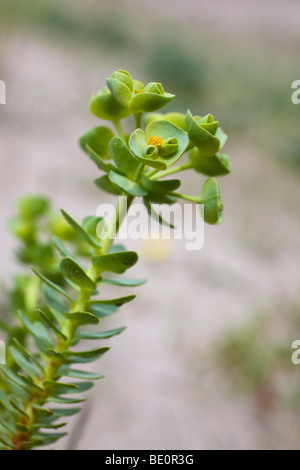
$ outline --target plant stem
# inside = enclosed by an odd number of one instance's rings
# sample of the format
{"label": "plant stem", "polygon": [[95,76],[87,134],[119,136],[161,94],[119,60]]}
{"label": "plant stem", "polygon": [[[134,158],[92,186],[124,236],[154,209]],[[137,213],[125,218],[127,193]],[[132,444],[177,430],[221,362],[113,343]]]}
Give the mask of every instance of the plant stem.
{"label": "plant stem", "polygon": [[142,120],[142,113],[139,113],[134,115],[135,121],[135,125],[136,129],[141,128]]}
{"label": "plant stem", "polygon": [[188,161],[180,165],[174,166],[164,171],[162,171],[154,175],[152,179],[155,180],[174,174],[181,171],[189,169],[192,167],[190,162]]}
{"label": "plant stem", "polygon": [[134,178],[133,178],[135,182],[139,182],[139,181],[142,176],[144,172],[145,164],[141,163],[138,167],[135,173]]}
{"label": "plant stem", "polygon": [[146,175],[149,179],[150,178],[156,174],[159,170],[157,169],[153,169],[149,171]]}
{"label": "plant stem", "polygon": [[121,125],[120,120],[116,120],[114,121],[113,122],[113,123],[117,132],[119,137],[121,137],[124,141],[125,143],[126,141],[125,135],[124,133]]}
{"label": "plant stem", "polygon": [[[28,428],[28,432],[18,432],[12,439],[13,446],[19,450],[26,450],[26,444],[37,430],[33,427],[38,422],[38,417],[33,405],[44,406],[47,401],[50,391],[42,384],[46,381],[58,380],[59,369],[63,363],[63,359],[58,356],[46,356],[45,359],[44,375],[34,381],[35,385],[43,389],[40,393],[33,390],[27,401],[24,405],[25,412],[28,417],[23,425]],[[135,197],[128,197],[123,195],[119,197],[119,202],[111,219],[109,222],[105,237],[102,241],[100,253],[103,255],[108,254],[120,227]],[[61,353],[69,350],[73,343],[74,337],[77,327],[71,319],[65,319],[62,325],[62,333],[66,336],[66,340],[58,339],[56,347],[56,352]],[[86,311],[86,305],[93,293],[93,288],[80,288],[75,301],[71,304],[70,312]],[[91,263],[86,273],[95,284],[102,272]]]}
{"label": "plant stem", "polygon": [[109,224],[107,229],[106,236],[102,241],[101,250],[101,254],[107,254],[112,246],[114,239],[119,229],[121,224],[126,216],[129,209],[135,197],[123,195],[119,197],[119,201],[114,214]]}
{"label": "plant stem", "polygon": [[185,200],[198,204],[200,203],[200,199],[199,197],[187,195],[175,192],[174,191],[171,195],[179,198]]}

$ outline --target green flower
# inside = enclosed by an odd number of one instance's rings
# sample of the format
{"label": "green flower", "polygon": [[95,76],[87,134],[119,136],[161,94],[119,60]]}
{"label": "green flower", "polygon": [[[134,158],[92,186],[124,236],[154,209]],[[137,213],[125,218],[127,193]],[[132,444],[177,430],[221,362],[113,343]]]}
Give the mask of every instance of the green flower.
{"label": "green flower", "polygon": [[112,94],[107,88],[103,88],[102,90],[94,94],[89,104],[89,108],[92,113],[96,116],[101,119],[115,121],[128,117],[130,113],[127,108],[123,106],[114,98]]}
{"label": "green flower", "polygon": [[172,165],[180,158],[187,148],[189,141],[187,133],[173,124],[167,121],[152,121],[146,128],[145,132],[141,129],[137,129],[131,136],[129,140],[129,145],[133,153],[139,161],[147,165],[160,170],[163,170]]}
{"label": "green flower", "polygon": [[214,120],[213,116],[210,114],[201,118],[202,117],[193,117],[189,110],[187,112],[185,120],[186,129],[188,133],[191,144],[197,147],[202,154],[209,157],[215,155],[219,151],[221,144],[221,138],[223,133],[218,132],[219,128],[219,122]]}
{"label": "green flower", "polygon": [[145,87],[141,82],[132,79],[129,73],[120,69],[119,71],[113,73],[107,80],[107,85],[113,96],[118,103],[129,110],[133,114],[139,114],[145,112],[151,112],[160,109],[171,101],[176,96],[165,92],[161,83],[151,82]]}

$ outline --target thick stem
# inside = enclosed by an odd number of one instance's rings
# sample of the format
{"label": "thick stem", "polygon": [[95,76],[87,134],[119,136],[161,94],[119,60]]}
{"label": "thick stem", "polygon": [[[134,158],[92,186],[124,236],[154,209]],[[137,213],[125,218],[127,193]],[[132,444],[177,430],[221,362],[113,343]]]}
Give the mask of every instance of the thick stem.
{"label": "thick stem", "polygon": [[174,174],[184,170],[190,169],[192,167],[190,162],[188,161],[180,165],[174,166],[166,170],[155,174],[152,178],[154,180],[155,180]]}
{"label": "thick stem", "polygon": [[[43,392],[37,393],[34,389],[28,400],[24,405],[24,409],[27,416],[23,424],[28,428],[28,432],[24,434],[24,430],[12,438],[13,445],[19,450],[26,450],[26,444],[30,439],[33,433],[38,431],[33,427],[37,422],[37,415],[33,405],[44,406],[49,395],[49,391],[43,385],[44,381],[51,380],[49,381],[57,380],[58,376],[58,371],[64,361],[59,357],[45,356],[45,373],[39,379],[35,380],[35,384],[41,388],[43,388]],[[109,253],[111,247],[122,222],[126,216],[129,208],[135,197],[120,196],[119,201],[114,214],[109,222],[105,238],[102,241],[100,253],[104,255]],[[62,326],[62,333],[66,336],[66,340],[58,340],[56,347],[58,353],[69,350],[73,343],[75,332],[77,328],[75,323],[66,318]],[[70,313],[80,311],[86,310],[86,305],[90,298],[93,292],[93,288],[86,288],[80,288],[77,297],[70,307]],[[91,262],[86,274],[96,283],[101,273]]]}
{"label": "thick stem", "polygon": [[157,169],[153,169],[149,171],[146,175],[149,179],[150,178],[154,176],[159,170]]}
{"label": "thick stem", "polygon": [[134,115],[135,121],[135,125],[136,129],[141,128],[142,122],[142,113],[138,113],[140,114],[136,114]]}
{"label": "thick stem", "polygon": [[125,134],[124,133],[121,125],[120,120],[116,120],[114,121],[113,122],[113,123],[117,132],[119,137],[120,137],[126,142]]}
{"label": "thick stem", "polygon": [[200,203],[200,199],[199,197],[187,195],[175,192],[174,191],[171,195],[179,198],[191,202],[198,204]]}

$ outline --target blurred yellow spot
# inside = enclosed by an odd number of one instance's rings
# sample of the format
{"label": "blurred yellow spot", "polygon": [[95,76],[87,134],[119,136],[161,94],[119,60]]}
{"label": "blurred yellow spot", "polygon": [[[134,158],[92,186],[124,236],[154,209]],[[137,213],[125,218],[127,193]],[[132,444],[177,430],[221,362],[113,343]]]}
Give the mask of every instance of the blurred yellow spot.
{"label": "blurred yellow spot", "polygon": [[134,91],[135,95],[140,94],[138,93],[142,93],[142,90],[137,90],[135,89]]}
{"label": "blurred yellow spot", "polygon": [[148,141],[148,145],[152,145],[157,147],[161,147],[163,143],[163,140],[159,137],[158,137],[153,136],[149,137]]}
{"label": "blurred yellow spot", "polygon": [[146,240],[141,240],[141,248],[142,256],[149,261],[154,262],[159,262],[169,258],[171,256],[172,252],[173,245],[171,240],[167,239],[158,239],[150,238]]}

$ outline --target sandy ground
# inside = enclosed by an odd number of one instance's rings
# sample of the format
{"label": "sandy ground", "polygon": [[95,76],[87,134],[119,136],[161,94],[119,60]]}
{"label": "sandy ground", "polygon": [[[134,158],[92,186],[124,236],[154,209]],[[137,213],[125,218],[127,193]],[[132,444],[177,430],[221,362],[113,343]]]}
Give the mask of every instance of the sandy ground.
{"label": "sandy ground", "polygon": [[[128,329],[121,336],[108,341],[112,349],[94,368],[106,374],[106,379],[98,383],[91,394],[92,399],[83,416],[88,420],[74,418],[73,423],[83,433],[76,447],[83,449],[144,449],[281,448],[300,447],[295,437],[293,416],[281,409],[266,422],[257,419],[250,399],[231,393],[226,383],[222,382],[216,366],[209,358],[215,340],[223,335],[225,330],[242,323],[259,308],[273,309],[298,296],[300,283],[299,260],[300,247],[299,232],[299,176],[261,152],[257,146],[242,137],[231,140],[228,151],[232,156],[233,174],[220,182],[226,211],[225,224],[219,227],[206,227],[204,250],[197,252],[185,251],[183,242],[173,242],[169,256],[159,262],[150,261],[146,249],[140,246],[140,263],[131,271],[132,276],[149,278],[148,284],[135,290],[138,296],[135,302],[122,308],[119,315],[103,323],[103,327],[127,325]],[[62,207],[78,218],[95,212],[97,207],[105,198],[90,182],[99,174],[78,148],[76,138],[97,122],[88,113],[86,104],[92,91],[98,88],[115,65],[108,60],[95,62],[93,53],[80,51],[80,58],[71,47],[58,48],[55,41],[38,39],[30,33],[21,32],[6,40],[3,68],[6,76],[8,95],[6,108],[1,107],[0,172],[0,238],[2,242],[0,276],[4,278],[14,270],[12,250],[15,245],[7,231],[6,221],[11,216],[16,199],[23,194],[41,192],[51,196],[56,208]],[[209,20],[213,14],[226,23],[236,22],[254,10],[249,4],[260,2],[229,2],[225,10],[212,8],[205,2],[205,13]],[[198,176],[185,174],[184,183],[187,190],[193,188],[196,195],[200,185]],[[287,23],[277,8],[280,2],[268,2],[272,10],[271,21]],[[296,21],[297,2],[290,1],[289,23]],[[172,12],[170,0],[162,3],[166,15]],[[258,10],[252,19],[256,26],[260,23]],[[94,64],[91,72],[88,66],[92,59]],[[183,2],[175,1],[182,10]]]}

